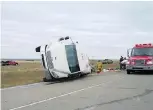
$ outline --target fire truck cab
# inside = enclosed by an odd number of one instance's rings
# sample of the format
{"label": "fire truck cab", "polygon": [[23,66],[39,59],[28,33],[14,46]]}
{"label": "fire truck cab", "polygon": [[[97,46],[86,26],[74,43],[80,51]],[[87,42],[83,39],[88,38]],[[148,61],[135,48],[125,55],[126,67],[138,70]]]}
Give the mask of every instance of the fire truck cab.
{"label": "fire truck cab", "polygon": [[149,43],[150,44],[136,44],[132,49],[128,49],[127,53],[128,59],[128,61],[126,67],[127,74],[131,74],[132,72],[143,71],[149,71],[153,72],[153,44]]}

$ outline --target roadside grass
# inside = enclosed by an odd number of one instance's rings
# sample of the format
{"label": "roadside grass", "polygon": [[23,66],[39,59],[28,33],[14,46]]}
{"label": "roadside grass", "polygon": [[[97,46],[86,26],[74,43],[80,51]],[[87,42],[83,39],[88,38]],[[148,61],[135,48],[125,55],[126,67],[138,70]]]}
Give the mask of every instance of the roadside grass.
{"label": "roadside grass", "polygon": [[[102,69],[115,68],[113,69],[119,68],[119,61],[113,61],[113,64],[103,64],[103,65]],[[97,60],[92,60],[90,61],[91,65],[95,68],[96,71],[96,66]]]}
{"label": "roadside grass", "polygon": [[[19,85],[22,85],[34,83],[41,82],[43,77],[44,77],[44,73],[43,68],[40,62],[41,61],[18,61],[19,65],[17,66],[1,66],[1,88],[5,88]],[[118,62],[116,61],[112,64],[103,64],[103,69],[114,68],[118,68],[119,66]],[[92,60],[91,61],[91,65],[95,66],[93,67],[95,68],[96,66],[96,62],[98,61]]]}
{"label": "roadside grass", "polygon": [[40,63],[41,62],[31,62],[27,61],[29,62],[19,62],[19,65],[17,66],[1,66],[1,88],[11,87],[14,86],[28,84],[39,82],[41,82],[44,74],[43,73],[43,69]]}

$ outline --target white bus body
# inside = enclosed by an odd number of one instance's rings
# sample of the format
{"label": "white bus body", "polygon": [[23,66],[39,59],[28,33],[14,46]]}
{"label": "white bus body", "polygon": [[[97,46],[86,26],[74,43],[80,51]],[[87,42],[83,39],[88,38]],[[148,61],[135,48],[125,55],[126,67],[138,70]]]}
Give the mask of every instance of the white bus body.
{"label": "white bus body", "polygon": [[47,80],[51,80],[60,78],[69,77],[77,75],[83,75],[91,73],[91,69],[89,59],[87,55],[83,53],[82,52],[80,47],[78,43],[74,43],[69,37],[65,37],[67,38],[62,38],[62,40],[52,43],[48,45],[40,46],[36,48],[36,52],[40,52],[41,56],[41,60],[45,71],[45,79]]}

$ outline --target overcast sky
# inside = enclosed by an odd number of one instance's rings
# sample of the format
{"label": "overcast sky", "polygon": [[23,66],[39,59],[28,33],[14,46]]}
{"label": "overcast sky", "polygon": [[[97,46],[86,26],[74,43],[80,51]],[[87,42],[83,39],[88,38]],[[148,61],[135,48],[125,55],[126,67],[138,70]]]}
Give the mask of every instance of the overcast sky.
{"label": "overcast sky", "polygon": [[57,40],[60,36],[69,36],[73,39],[78,41],[84,50],[88,55],[90,57],[94,56],[96,58],[119,58],[121,55],[126,56],[127,49],[133,46],[137,43],[153,43],[153,2],[108,2],[104,1],[98,2],[53,2],[3,2],[1,9],[1,23],[2,41],[1,45],[2,51],[2,58],[40,58],[40,54],[35,52],[35,47],[44,44]]}

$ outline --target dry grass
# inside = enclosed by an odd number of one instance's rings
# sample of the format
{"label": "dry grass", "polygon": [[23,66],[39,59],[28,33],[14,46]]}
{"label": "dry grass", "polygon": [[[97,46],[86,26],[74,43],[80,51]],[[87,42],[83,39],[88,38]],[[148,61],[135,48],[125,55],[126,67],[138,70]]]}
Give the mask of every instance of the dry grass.
{"label": "dry grass", "polygon": [[[20,64],[17,66],[2,66],[1,69],[1,88],[4,88],[14,86],[27,84],[34,83],[42,81],[43,76],[44,77],[42,65],[41,65],[40,61],[16,61]],[[108,68],[117,68],[119,66],[117,61],[112,64],[105,64],[104,63],[103,68],[107,69]],[[95,66],[96,63],[97,62],[92,60],[91,63],[91,64]]]}
{"label": "dry grass", "polygon": [[22,61],[21,63],[20,61],[18,66],[2,66],[1,69],[1,86],[2,88],[14,86],[19,85],[29,84],[31,83],[40,82],[42,80],[43,76],[43,69],[40,63],[41,62],[36,61],[38,62],[33,61],[35,62],[26,61]]}
{"label": "dry grass", "polygon": [[[103,64],[103,69],[113,68],[116,69],[114,68],[119,68],[119,62],[118,61],[114,61],[113,64]],[[91,61],[91,66],[92,64],[95,68],[96,65],[97,60],[96,62],[96,60],[91,60],[90,63]]]}

